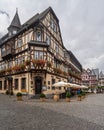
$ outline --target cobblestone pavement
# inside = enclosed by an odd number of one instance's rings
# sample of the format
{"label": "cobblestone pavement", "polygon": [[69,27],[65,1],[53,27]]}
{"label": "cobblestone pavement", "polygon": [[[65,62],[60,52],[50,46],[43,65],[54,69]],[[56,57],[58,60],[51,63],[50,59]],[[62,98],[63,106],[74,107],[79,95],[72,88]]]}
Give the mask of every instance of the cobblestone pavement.
{"label": "cobblestone pavement", "polygon": [[69,103],[68,103],[64,101],[56,102],[51,101],[53,100],[48,100],[45,102],[41,102],[38,100],[33,100],[35,99],[29,100],[25,99],[24,101],[16,101],[15,97],[11,97],[11,98],[5,95],[0,94],[0,130],[104,130],[104,94],[89,95],[89,96],[82,101],[76,101],[76,99],[71,99],[73,100]]}

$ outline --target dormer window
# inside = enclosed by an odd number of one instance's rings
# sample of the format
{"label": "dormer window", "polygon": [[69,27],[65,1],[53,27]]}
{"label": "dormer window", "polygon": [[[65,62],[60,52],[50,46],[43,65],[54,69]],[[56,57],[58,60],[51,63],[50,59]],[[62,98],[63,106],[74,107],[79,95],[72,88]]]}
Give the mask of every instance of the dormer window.
{"label": "dormer window", "polygon": [[36,39],[37,41],[41,41],[42,40],[42,36],[41,31],[37,31],[36,34]]}
{"label": "dormer window", "polygon": [[16,34],[18,32],[15,30],[13,30],[13,34]]}

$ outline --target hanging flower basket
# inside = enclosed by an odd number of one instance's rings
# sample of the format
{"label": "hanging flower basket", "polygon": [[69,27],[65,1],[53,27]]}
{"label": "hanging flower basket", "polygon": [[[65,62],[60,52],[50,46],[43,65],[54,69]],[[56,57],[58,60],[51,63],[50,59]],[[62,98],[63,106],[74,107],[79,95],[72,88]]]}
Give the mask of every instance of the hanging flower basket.
{"label": "hanging flower basket", "polygon": [[26,66],[24,64],[20,64],[20,69],[21,71],[25,70]]}
{"label": "hanging flower basket", "polygon": [[46,61],[44,60],[32,60],[32,62],[35,68],[38,67],[39,68],[43,68],[45,65]]}
{"label": "hanging flower basket", "polygon": [[8,68],[6,71],[7,73],[11,73],[12,72],[12,68]]}
{"label": "hanging flower basket", "polygon": [[21,67],[20,69],[20,65],[15,65],[12,69],[16,72],[20,71]]}

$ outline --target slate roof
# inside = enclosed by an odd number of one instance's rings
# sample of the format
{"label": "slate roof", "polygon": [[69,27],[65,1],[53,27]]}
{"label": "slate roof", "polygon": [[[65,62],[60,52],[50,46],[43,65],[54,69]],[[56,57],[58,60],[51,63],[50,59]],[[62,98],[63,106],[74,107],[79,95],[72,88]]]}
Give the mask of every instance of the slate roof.
{"label": "slate roof", "polygon": [[21,24],[20,21],[17,10],[16,13],[9,27],[13,26],[14,27],[21,28]]}
{"label": "slate roof", "polygon": [[69,55],[70,55],[70,59],[73,64],[80,69],[81,72],[82,70],[82,66],[75,56],[71,51],[68,51]]}
{"label": "slate roof", "polygon": [[101,71],[99,75],[99,78],[104,78],[104,75],[102,71]]}
{"label": "slate roof", "polygon": [[93,70],[95,74],[97,79],[99,78],[99,69],[98,68],[96,69],[91,69]]}

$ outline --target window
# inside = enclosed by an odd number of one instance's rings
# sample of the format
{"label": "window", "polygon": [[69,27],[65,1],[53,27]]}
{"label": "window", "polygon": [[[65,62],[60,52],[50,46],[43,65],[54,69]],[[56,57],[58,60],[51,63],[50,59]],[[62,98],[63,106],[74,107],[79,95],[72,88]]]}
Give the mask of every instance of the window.
{"label": "window", "polygon": [[5,79],[4,81],[4,90],[8,89],[7,88],[7,83]]}
{"label": "window", "polygon": [[26,89],[26,78],[22,78],[21,81],[21,89]]}
{"label": "window", "polygon": [[16,34],[18,32],[15,30],[13,30],[13,34]]}
{"label": "window", "polygon": [[48,86],[48,89],[50,89],[50,86]]}
{"label": "window", "polygon": [[18,39],[18,44],[17,42],[19,48],[20,47],[22,46],[22,39]]}
{"label": "window", "polygon": [[12,67],[13,63],[12,65],[12,61],[10,61],[9,63],[8,61],[8,66],[9,68]]}
{"label": "window", "polygon": [[59,49],[58,45],[55,45],[55,50],[58,54],[59,51]]}
{"label": "window", "polygon": [[18,79],[15,79],[15,89],[18,90]]}
{"label": "window", "polygon": [[50,85],[50,81],[48,81],[48,85]]}
{"label": "window", "polygon": [[50,25],[53,30],[54,24],[54,22],[51,18],[50,23]]}
{"label": "window", "polygon": [[56,33],[57,31],[57,27],[55,23],[53,25],[53,29]]}
{"label": "window", "polygon": [[34,59],[43,59],[43,52],[41,51],[35,51],[34,55]]}
{"label": "window", "polygon": [[18,59],[15,60],[15,65],[19,64],[18,63]]}
{"label": "window", "polygon": [[50,21],[50,25],[53,31],[56,32],[57,32],[57,25],[56,25],[54,20],[52,18]]}
{"label": "window", "polygon": [[52,84],[56,83],[55,82],[55,79],[52,79]]}
{"label": "window", "polygon": [[2,90],[2,81],[0,81],[0,90]]}
{"label": "window", "polygon": [[48,36],[46,36],[46,42],[49,46],[50,44],[50,37]]}
{"label": "window", "polygon": [[55,88],[56,87],[52,86],[52,90],[55,90]]}
{"label": "window", "polygon": [[3,52],[7,51],[5,50],[5,46],[2,47],[2,52]]}
{"label": "window", "polygon": [[20,64],[23,64],[25,60],[25,58],[24,57],[20,57],[18,60],[19,65]]}
{"label": "window", "polygon": [[37,31],[36,34],[36,39],[37,41],[41,41],[42,36],[40,35],[42,35],[41,32],[42,31]]}

